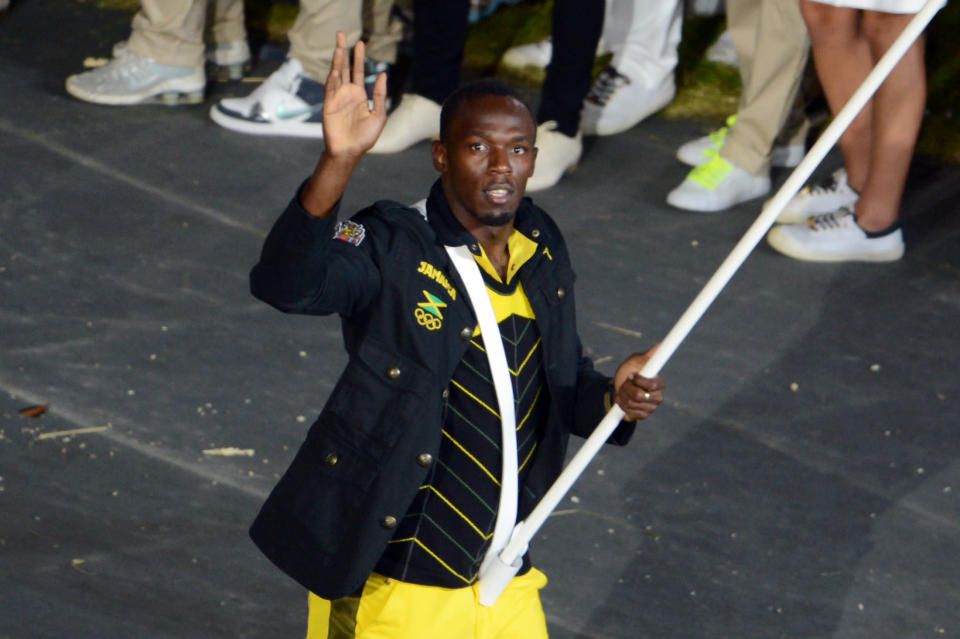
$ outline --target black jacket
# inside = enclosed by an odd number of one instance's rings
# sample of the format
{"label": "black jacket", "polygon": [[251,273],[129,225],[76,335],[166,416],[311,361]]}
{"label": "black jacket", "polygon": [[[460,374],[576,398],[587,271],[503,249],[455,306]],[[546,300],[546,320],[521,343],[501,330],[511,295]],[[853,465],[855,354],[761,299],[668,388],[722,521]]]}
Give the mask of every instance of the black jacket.
{"label": "black jacket", "polygon": [[[274,226],[250,275],[253,295],[285,312],[315,314],[339,313],[349,362],[294,460],[265,503],[251,528],[251,537],[268,558],[305,587],[323,598],[337,598],[354,592],[368,576],[426,476],[429,457],[437,454],[449,380],[464,354],[476,323],[465,289],[442,246],[474,244],[475,240],[452,216],[438,180],[427,199],[427,221],[418,210],[390,201],[380,201],[350,218],[363,227],[364,238],[358,244],[334,238],[336,214],[322,220],[308,215],[296,196]],[[570,432],[586,437],[605,415],[604,396],[610,379],[594,370],[591,361],[583,357],[575,325],[574,278],[561,232],[547,214],[524,197],[513,226],[540,245],[537,253],[518,272],[542,336],[544,364],[551,403],[548,421],[519,502],[519,518],[526,516],[561,471]],[[444,301],[440,326],[418,323],[418,303],[427,300],[426,291]],[[622,445],[632,436],[633,424],[623,423],[611,440]]]}

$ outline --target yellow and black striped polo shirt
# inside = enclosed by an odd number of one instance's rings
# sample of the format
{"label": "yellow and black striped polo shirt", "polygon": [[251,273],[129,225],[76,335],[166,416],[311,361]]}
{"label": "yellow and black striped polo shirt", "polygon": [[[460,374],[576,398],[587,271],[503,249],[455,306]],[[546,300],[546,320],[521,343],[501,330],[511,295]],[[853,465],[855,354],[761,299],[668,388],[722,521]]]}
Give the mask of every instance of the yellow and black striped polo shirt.
{"label": "yellow and black striped polo shirt", "polygon": [[[374,571],[407,582],[446,587],[461,587],[473,583],[493,534],[499,500],[502,463],[501,422],[487,356],[478,326],[468,349],[451,379],[438,457]],[[497,318],[513,386],[515,406],[520,491],[523,486],[547,416],[548,402],[540,338],[534,314],[518,276],[524,265],[534,254],[538,245],[515,229],[508,240],[509,258],[507,282],[502,282],[485,253],[476,256]]]}

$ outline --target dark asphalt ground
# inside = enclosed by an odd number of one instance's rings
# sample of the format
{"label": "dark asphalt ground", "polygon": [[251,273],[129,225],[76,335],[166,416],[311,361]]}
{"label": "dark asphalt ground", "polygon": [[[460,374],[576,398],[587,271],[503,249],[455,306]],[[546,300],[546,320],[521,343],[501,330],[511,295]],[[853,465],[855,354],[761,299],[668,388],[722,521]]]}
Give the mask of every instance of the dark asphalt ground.
{"label": "dark asphalt ground", "polygon": [[[246,537],[246,528],[323,403],[345,360],[336,318],[287,317],[253,300],[246,279],[265,233],[316,159],[320,144],[301,140],[256,138],[226,131],[209,122],[206,111],[214,97],[249,91],[254,84],[217,86],[203,107],[97,107],[67,97],[62,82],[89,55],[103,55],[128,32],[129,15],[70,0],[20,0],[0,25],[0,639],[299,637],[304,630],[306,594],[261,557]],[[665,368],[669,400],[627,448],[603,451],[532,545],[533,560],[551,577],[543,597],[553,638],[799,638],[886,639],[960,637],[960,215],[960,169],[917,157],[904,204],[907,255],[898,263],[817,265],[791,261],[761,244]],[[759,212],[758,201],[712,216],[671,210],[663,198],[687,171],[672,156],[678,144],[705,133],[707,126],[654,117],[620,136],[590,140],[578,171],[535,199],[556,217],[566,235],[578,273],[579,320],[584,345],[607,373],[623,357],[660,340]],[[396,156],[366,158],[345,198],[346,210],[385,197],[412,202],[424,196],[433,178],[426,144]],[[50,410],[39,418],[22,417],[19,408],[48,401]],[[229,447],[245,454],[227,457],[203,452]],[[832,155],[821,170],[838,166]]]}

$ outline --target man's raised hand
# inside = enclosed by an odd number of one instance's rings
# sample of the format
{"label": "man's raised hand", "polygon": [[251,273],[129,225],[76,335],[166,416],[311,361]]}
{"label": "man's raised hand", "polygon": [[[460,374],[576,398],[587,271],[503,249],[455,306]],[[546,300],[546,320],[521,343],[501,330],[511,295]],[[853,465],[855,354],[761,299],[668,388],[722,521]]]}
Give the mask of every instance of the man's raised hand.
{"label": "man's raised hand", "polygon": [[360,41],[355,47],[352,73],[350,67],[345,34],[339,31],[331,69],[326,81],[323,105],[323,124],[325,147],[310,178],[306,182],[300,193],[300,203],[310,215],[323,218],[332,214],[362,156],[376,141],[386,121],[386,73],[378,74],[373,91],[373,109],[369,108],[364,83],[364,44]]}
{"label": "man's raised hand", "polygon": [[357,159],[373,146],[386,123],[386,73],[379,73],[373,89],[373,109],[369,109],[364,80],[364,66],[365,48],[362,40],[354,46],[352,72],[350,62],[345,33],[338,31],[331,69],[325,84],[323,107],[323,125],[326,153],[333,157],[351,157]]}

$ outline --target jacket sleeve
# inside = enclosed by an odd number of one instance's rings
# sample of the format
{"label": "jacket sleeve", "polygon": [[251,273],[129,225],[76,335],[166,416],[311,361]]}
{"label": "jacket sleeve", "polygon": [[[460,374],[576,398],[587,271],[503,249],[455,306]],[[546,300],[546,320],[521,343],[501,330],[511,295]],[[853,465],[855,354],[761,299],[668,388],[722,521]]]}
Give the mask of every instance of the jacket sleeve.
{"label": "jacket sleeve", "polygon": [[[592,361],[581,353],[578,362],[576,396],[576,411],[572,433],[585,438],[592,433],[612,405],[612,378],[595,370]],[[622,421],[607,441],[609,444],[625,445],[629,442],[636,428],[636,422]],[[581,350],[578,343],[578,352]]]}
{"label": "jacket sleeve", "polygon": [[[339,202],[328,218],[318,218],[310,215],[300,204],[299,191],[275,223],[264,243],[259,261],[253,268],[250,275],[251,292],[255,297],[287,313],[353,315],[368,304],[380,289],[380,275],[368,226],[356,221],[350,227],[353,231],[352,241],[334,238],[338,225]],[[354,218],[363,218],[362,212]]]}
{"label": "jacket sleeve", "polygon": [[[574,394],[572,416],[571,433],[584,438],[589,436],[607,413],[611,405],[612,378],[596,370],[591,359],[583,355],[582,345],[576,326],[575,301],[572,293],[574,286],[574,274],[567,249],[561,233],[554,221],[544,214],[550,237],[556,238],[550,249],[561,271],[566,272],[565,281],[559,282],[568,288],[564,300],[569,304],[570,322],[571,329],[569,333],[574,351],[571,356],[576,361],[575,385],[572,390]],[[635,422],[622,422],[606,442],[618,445],[626,445],[635,431]]]}

